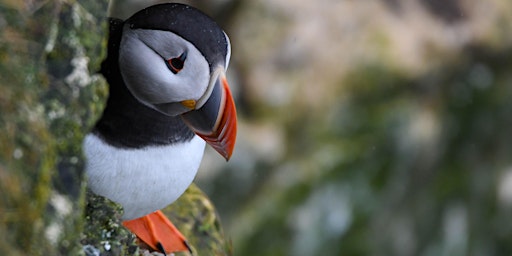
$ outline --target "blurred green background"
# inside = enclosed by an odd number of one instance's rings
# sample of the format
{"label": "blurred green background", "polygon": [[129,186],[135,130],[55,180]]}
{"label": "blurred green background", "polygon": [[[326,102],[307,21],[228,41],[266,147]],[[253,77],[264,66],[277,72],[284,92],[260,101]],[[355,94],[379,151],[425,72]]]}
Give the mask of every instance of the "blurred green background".
{"label": "blurred green background", "polygon": [[[220,216],[226,240],[231,240],[233,255],[451,255],[512,255],[512,56],[512,3],[508,0],[473,1],[469,0],[392,0],[370,1],[331,0],[310,1],[300,0],[257,1],[217,0],[213,1],[187,1],[216,19],[231,37],[232,55],[228,76],[238,106],[239,122],[238,140],[234,155],[227,164],[209,147],[195,183],[210,197]],[[81,140],[101,112],[107,93],[107,84],[97,72],[105,50],[107,0],[18,1],[0,0],[0,251],[7,255],[39,254],[43,255],[74,254],[81,252],[84,187],[82,168]]]}

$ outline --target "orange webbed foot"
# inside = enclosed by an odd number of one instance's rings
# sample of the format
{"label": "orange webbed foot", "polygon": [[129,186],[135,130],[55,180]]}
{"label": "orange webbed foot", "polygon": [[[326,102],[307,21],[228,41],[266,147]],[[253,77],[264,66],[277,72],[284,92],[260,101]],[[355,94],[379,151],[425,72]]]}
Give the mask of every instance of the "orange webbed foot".
{"label": "orange webbed foot", "polygon": [[133,220],[124,221],[123,225],[131,231],[145,243],[155,250],[159,251],[165,254],[180,251],[187,251],[192,252],[184,236],[180,232],[162,212],[159,210],[152,213]]}

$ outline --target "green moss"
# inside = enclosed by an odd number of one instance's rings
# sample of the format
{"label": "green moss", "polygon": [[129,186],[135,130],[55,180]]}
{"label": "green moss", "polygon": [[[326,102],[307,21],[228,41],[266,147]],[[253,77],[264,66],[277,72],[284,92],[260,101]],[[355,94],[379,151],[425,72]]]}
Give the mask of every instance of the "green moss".
{"label": "green moss", "polygon": [[84,246],[91,246],[97,250],[103,255],[138,255],[138,247],[136,243],[136,237],[122,226],[121,216],[123,211],[121,206],[103,197],[94,195],[93,193],[87,192],[87,203],[85,213],[85,224],[83,232],[83,238],[81,242]]}
{"label": "green moss", "polygon": [[[0,254],[5,255],[31,254],[42,255],[77,255],[81,250],[80,235],[83,224],[84,186],[81,170],[82,160],[80,147],[83,134],[89,129],[83,124],[89,122],[101,107],[90,107],[90,99],[72,96],[77,89],[81,95],[89,97],[101,87],[97,85],[81,88],[65,82],[64,78],[72,69],[71,61],[78,53],[80,38],[76,38],[77,45],[69,44],[65,37],[83,28],[78,27],[66,28],[60,25],[60,15],[71,14],[73,2],[47,1],[34,12],[16,5],[1,5],[0,10],[7,23],[0,31],[2,38],[8,38],[0,42],[0,128],[0,195]],[[65,207],[70,207],[71,213],[65,208],[63,213],[56,203],[51,201],[56,198],[60,198]],[[54,39],[54,46],[49,53],[45,44]],[[85,24],[92,26],[95,19],[93,15]],[[82,54],[93,53],[92,47]],[[93,33],[98,38],[102,33]],[[101,49],[101,44],[97,44],[97,49]],[[106,0],[103,4],[106,10]],[[93,103],[99,105],[98,100]]]}
{"label": "green moss", "polygon": [[231,255],[231,247],[229,242],[225,239],[219,217],[212,203],[204,193],[193,183],[178,200],[163,210],[163,211],[178,228],[188,240],[189,243],[193,249],[195,255]]}
{"label": "green moss", "polygon": [[[192,184],[182,197],[165,209],[163,211],[182,233],[187,239],[192,248],[195,255],[231,255],[231,251],[230,244],[225,240],[218,216],[212,204],[200,189],[196,185]],[[103,197],[97,196],[91,193],[87,193],[87,204],[85,216],[85,225],[83,235],[82,244],[91,250],[95,250],[99,252],[103,255],[139,255],[147,246],[139,243],[135,236],[122,226],[122,207]],[[181,252],[174,255],[189,255],[189,252]]]}

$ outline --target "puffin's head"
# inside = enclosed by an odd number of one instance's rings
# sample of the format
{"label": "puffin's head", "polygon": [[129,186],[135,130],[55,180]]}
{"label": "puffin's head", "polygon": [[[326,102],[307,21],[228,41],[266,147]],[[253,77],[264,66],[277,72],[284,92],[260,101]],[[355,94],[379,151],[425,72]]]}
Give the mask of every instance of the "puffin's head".
{"label": "puffin's head", "polygon": [[193,131],[204,139],[228,160],[234,147],[236,135],[236,112],[234,102],[225,75],[230,56],[230,43],[228,37],[218,25],[206,15],[196,9],[186,5],[171,3],[151,6],[136,13],[125,21],[119,51],[119,65],[122,77],[126,85],[135,98],[145,105],[169,116],[181,116],[185,122]]}

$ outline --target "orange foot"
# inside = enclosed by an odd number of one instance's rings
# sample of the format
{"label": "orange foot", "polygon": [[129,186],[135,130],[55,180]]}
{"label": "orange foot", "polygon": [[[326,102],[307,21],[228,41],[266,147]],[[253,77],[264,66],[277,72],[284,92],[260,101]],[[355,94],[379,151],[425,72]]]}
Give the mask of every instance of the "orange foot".
{"label": "orange foot", "polygon": [[180,232],[162,212],[159,210],[152,213],[133,220],[124,221],[123,225],[131,231],[144,242],[152,248],[165,254],[180,251],[188,251],[192,253],[191,249],[185,238]]}

